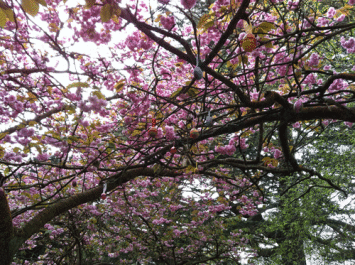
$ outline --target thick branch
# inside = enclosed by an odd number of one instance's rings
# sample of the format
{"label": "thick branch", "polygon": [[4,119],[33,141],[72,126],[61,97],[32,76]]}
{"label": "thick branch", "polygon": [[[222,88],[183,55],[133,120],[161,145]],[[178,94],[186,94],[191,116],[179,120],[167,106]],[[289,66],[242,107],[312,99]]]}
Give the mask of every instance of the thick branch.
{"label": "thick branch", "polygon": [[[43,226],[54,218],[64,213],[70,209],[74,208],[82,204],[94,201],[94,200],[99,199],[103,190],[103,183],[95,188],[62,200],[52,206],[46,208],[38,214],[32,219],[22,228],[17,230],[14,239],[12,243],[12,254],[14,254],[21,245],[29,238],[34,234],[40,231]],[[138,169],[129,170],[123,173],[121,172],[116,174],[112,176],[107,184],[107,191],[110,191],[139,176],[155,176],[154,170],[147,168],[140,168]],[[166,176],[175,176],[176,174],[172,172],[169,171],[165,172],[161,172]]]}
{"label": "thick branch", "polygon": [[221,36],[218,42],[208,56],[203,64],[207,65],[211,62],[218,53],[225,43],[228,38],[234,31],[239,20],[242,19],[246,20],[248,19],[248,15],[246,14],[246,10],[249,5],[250,1],[251,0],[243,0],[238,10],[230,22],[226,30]]}

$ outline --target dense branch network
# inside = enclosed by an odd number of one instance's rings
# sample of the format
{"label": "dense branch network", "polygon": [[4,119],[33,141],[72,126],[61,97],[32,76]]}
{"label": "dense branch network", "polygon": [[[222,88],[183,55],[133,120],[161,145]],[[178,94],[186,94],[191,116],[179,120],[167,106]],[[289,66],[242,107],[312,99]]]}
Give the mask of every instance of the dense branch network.
{"label": "dense branch network", "polygon": [[[296,204],[314,189],[320,188],[348,194],[351,190],[298,155],[308,146],[304,142],[312,143],[332,124],[343,122],[349,126],[355,121],[354,70],[343,66],[343,59],[335,57],[340,54],[352,62],[355,51],[355,40],[350,34],[355,26],[351,19],[354,11],[351,3],[334,7],[313,1],[230,1],[200,2],[185,0],[178,4],[160,0],[154,10],[148,4],[131,1],[126,6],[114,1],[86,1],[84,6],[69,7],[60,1],[23,0],[20,7],[16,1],[0,1],[0,91],[2,95],[0,117],[4,126],[0,135],[1,184],[8,196],[0,194],[5,221],[1,231],[15,231],[0,235],[11,243],[9,252],[13,257],[24,243],[55,221],[62,223],[65,213],[74,218],[65,228],[75,234],[74,250],[104,235],[130,239],[119,246],[119,253],[134,253],[135,258],[172,264],[201,263],[211,260],[239,260],[240,251],[248,242],[237,228],[255,222],[265,225],[259,205],[267,203],[267,196],[281,196],[278,208],[287,213],[287,204]],[[292,230],[287,226],[283,231],[276,230],[264,235],[280,244],[287,242],[285,235]],[[101,48],[98,54],[74,48],[80,42],[92,43]],[[259,249],[259,255],[272,256],[273,250]],[[264,241],[258,238],[248,244],[256,248]],[[117,34],[126,34],[125,41],[115,42]],[[79,220],[79,215],[92,220],[88,225]],[[83,254],[73,254],[71,263]],[[153,252],[154,244],[159,245],[159,252]],[[77,232],[86,230],[91,232],[83,232],[79,241]],[[38,17],[48,28],[38,25]],[[92,206],[101,199],[101,207]],[[293,180],[283,181],[289,175]],[[227,229],[230,235],[222,237]],[[51,257],[57,253],[49,251]]]}

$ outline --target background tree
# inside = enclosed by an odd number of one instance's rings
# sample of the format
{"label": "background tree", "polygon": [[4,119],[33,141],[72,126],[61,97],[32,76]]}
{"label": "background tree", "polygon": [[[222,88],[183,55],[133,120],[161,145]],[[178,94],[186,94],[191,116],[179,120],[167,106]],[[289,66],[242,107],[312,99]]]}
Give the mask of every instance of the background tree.
{"label": "background tree", "polygon": [[[323,189],[323,183],[315,178],[297,174],[290,176],[275,175],[284,186],[279,187],[271,183],[277,183],[272,177],[264,185],[265,189],[269,194],[270,204],[265,208],[265,212],[241,223],[240,227],[248,228],[251,233],[256,235],[252,244],[258,248],[259,260],[264,261],[260,264],[305,264],[306,255],[316,257],[327,263],[352,260],[354,236],[352,228],[354,224],[352,215],[354,210],[350,197],[344,201],[343,195],[331,189]],[[325,177],[340,185],[351,187],[351,179],[354,174],[350,165],[353,156],[352,139],[353,129],[345,128],[347,126],[337,123],[327,126],[324,131],[318,130],[320,136],[309,135],[306,131],[297,129],[298,133],[293,135],[299,139],[299,143],[308,146],[304,153],[299,154],[299,163],[312,163],[318,171]]]}
{"label": "background tree", "polygon": [[[354,2],[316,1],[226,1],[206,2],[184,1],[177,3],[160,0],[155,7],[142,2],[89,1],[73,6],[69,3],[57,1],[0,1],[1,93],[1,119],[3,126],[1,140],[0,243],[0,254],[5,264],[26,262],[44,264],[85,264],[111,258],[120,263],[186,264],[213,263],[238,264],[242,251],[272,257],[284,264],[303,263],[307,249],[302,249],[308,239],[322,248],[350,253],[351,233],[345,235],[342,229],[347,224],[327,218],[336,204],[328,200],[333,194],[342,199],[352,193],[352,175],[340,178],[337,171],[331,176],[309,154],[296,157],[313,144],[318,151],[321,144],[317,137],[329,123],[340,129],[343,122],[350,126],[355,120],[354,95],[355,69],[350,69],[354,51],[355,40],[352,36]],[[320,230],[315,225],[332,227],[342,237],[344,245],[316,235]],[[313,209],[311,202],[314,198],[324,201],[325,212],[313,205],[321,214],[319,220],[312,219],[308,213]],[[256,222],[264,237],[241,228],[243,218]],[[86,52],[75,45],[84,41],[100,46],[99,53]],[[265,216],[260,203],[268,209],[277,208],[276,214]],[[128,33],[124,41],[115,41],[115,37],[122,32]],[[277,246],[268,252],[261,248],[263,243]],[[270,220],[283,223],[279,229],[270,224]],[[294,139],[294,128],[299,129],[299,137]],[[344,70],[342,62],[346,59],[349,64]],[[338,209],[339,213],[352,213]]]}

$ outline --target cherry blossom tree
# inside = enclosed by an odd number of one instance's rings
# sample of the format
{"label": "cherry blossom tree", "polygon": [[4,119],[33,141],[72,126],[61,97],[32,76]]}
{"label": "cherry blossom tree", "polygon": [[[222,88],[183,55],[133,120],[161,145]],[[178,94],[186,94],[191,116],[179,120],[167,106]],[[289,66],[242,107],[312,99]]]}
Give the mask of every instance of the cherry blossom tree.
{"label": "cherry blossom tree", "polygon": [[[354,28],[354,1],[288,1],[268,0],[202,1],[184,0],[177,2],[162,0],[157,2],[96,0],[76,3],[52,0],[0,0],[0,75],[1,107],[0,162],[1,166],[0,213],[0,254],[4,264],[84,264],[110,258],[121,264],[207,264],[228,263],[239,264],[243,252],[250,258],[258,254],[251,243],[253,235],[240,228],[239,221],[261,215],[263,205],[268,203],[264,185],[271,176],[289,176],[297,181],[276,180],[285,202],[289,200],[288,194],[299,186],[313,185],[345,197],[351,193],[351,185],[343,185],[327,176],[312,163],[301,163],[297,156],[307,147],[294,133],[301,130],[313,140],[331,124],[341,122],[350,127],[355,120],[354,93],[355,70],[354,66],[355,40],[351,35]],[[85,52],[84,45],[95,45],[99,51]]]}

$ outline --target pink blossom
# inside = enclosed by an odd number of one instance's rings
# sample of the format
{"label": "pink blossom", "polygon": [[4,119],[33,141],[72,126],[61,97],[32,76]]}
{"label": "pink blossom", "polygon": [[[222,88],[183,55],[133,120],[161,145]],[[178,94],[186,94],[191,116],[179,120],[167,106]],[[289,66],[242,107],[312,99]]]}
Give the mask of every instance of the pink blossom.
{"label": "pink blossom", "polygon": [[274,158],[277,159],[280,157],[282,152],[278,149],[275,149],[274,152]]}
{"label": "pink blossom", "polygon": [[333,18],[336,12],[335,8],[334,7],[330,7],[327,12],[327,17],[329,18]]}
{"label": "pink blossom", "polygon": [[315,53],[313,53],[310,57],[309,62],[308,60],[309,66],[317,66],[319,63],[319,55]]}
{"label": "pink blossom", "polygon": [[18,132],[18,136],[21,137],[29,137],[33,136],[34,132],[34,129],[32,128],[26,129],[28,128],[24,128],[22,129]]}
{"label": "pink blossom", "polygon": [[81,121],[79,122],[81,123],[83,127],[88,127],[89,126],[89,122],[86,120]]}
{"label": "pink blossom", "polygon": [[348,121],[344,122],[344,123],[347,127],[351,128],[353,124],[352,122],[346,122]]}
{"label": "pink blossom", "polygon": [[355,5],[355,0],[349,0],[348,4],[351,5]]}
{"label": "pink blossom", "polygon": [[184,128],[185,126],[185,125],[184,121],[180,120],[178,123],[179,128]]}
{"label": "pink blossom", "polygon": [[[345,19],[345,15],[343,14],[339,16],[336,20],[337,22],[341,22]],[[355,1],[355,0],[354,0],[354,1]]]}
{"label": "pink blossom", "polygon": [[45,153],[41,154],[38,154],[36,158],[40,161],[45,161],[49,159],[49,154]]}
{"label": "pink blossom", "polygon": [[342,47],[346,48],[347,49],[353,48],[355,45],[355,38],[351,37],[351,38],[348,39],[350,40],[345,41],[345,38],[342,37],[341,39],[341,43]]}
{"label": "pink blossom", "polygon": [[175,23],[175,19],[174,16],[172,16],[166,17],[162,16],[160,21],[164,28],[168,30],[170,30],[174,27]]}
{"label": "pink blossom", "polygon": [[166,125],[165,128],[165,135],[166,139],[170,141],[175,139],[176,138],[174,128],[175,127]]}
{"label": "pink blossom", "polygon": [[323,17],[319,17],[317,22],[318,22],[317,26],[326,26],[329,22],[329,20]]}
{"label": "pink blossom", "polygon": [[227,145],[225,148],[225,150],[226,154],[232,156],[236,151],[236,147],[233,145]]}
{"label": "pink blossom", "polygon": [[246,139],[245,138],[241,138],[240,141],[240,146],[242,150],[246,149],[250,146],[247,144],[246,143]]}
{"label": "pink blossom", "polygon": [[295,103],[293,107],[295,112],[298,113],[301,111],[303,104],[302,100],[300,99],[298,99]]}
{"label": "pink blossom", "polygon": [[174,212],[184,207],[181,205],[172,205],[169,207],[172,212]]}
{"label": "pink blossom", "polygon": [[11,95],[9,96],[5,99],[8,103],[13,103],[16,99],[17,98],[13,95]]}
{"label": "pink blossom", "polygon": [[293,124],[293,128],[300,128],[301,127],[299,122],[297,122]]}
{"label": "pink blossom", "polygon": [[177,229],[176,229],[172,232],[176,235],[175,236],[179,237],[180,235],[181,234],[185,232],[183,231],[181,231]]}
{"label": "pink blossom", "polygon": [[355,53],[355,38],[353,37],[349,38],[346,42],[344,37],[341,38],[341,43],[342,47],[346,49],[347,51],[347,53]]}
{"label": "pink blossom", "polygon": [[315,76],[312,72],[312,74],[310,74],[304,79],[304,83],[309,85],[311,88],[311,85],[315,84],[317,81]]}
{"label": "pink blossom", "polygon": [[343,80],[339,79],[338,79],[334,81],[333,81],[331,85],[329,86],[329,90],[330,92],[334,91],[338,91],[344,89],[344,85]]}
{"label": "pink blossom", "polygon": [[299,1],[297,1],[289,0],[288,3],[288,8],[292,10],[296,9],[298,7],[299,3]]}
{"label": "pink blossom", "polygon": [[252,101],[257,101],[258,99],[259,93],[251,93],[251,97]]}
{"label": "pink blossom", "polygon": [[18,101],[16,103],[15,101],[14,108],[17,110],[15,111],[22,112],[23,110],[23,103]]}
{"label": "pink blossom", "polygon": [[239,28],[244,28],[244,20],[240,19],[237,24],[236,27]]}
{"label": "pink blossom", "polygon": [[187,9],[190,9],[194,7],[197,1],[198,0],[181,0],[181,4]]}

